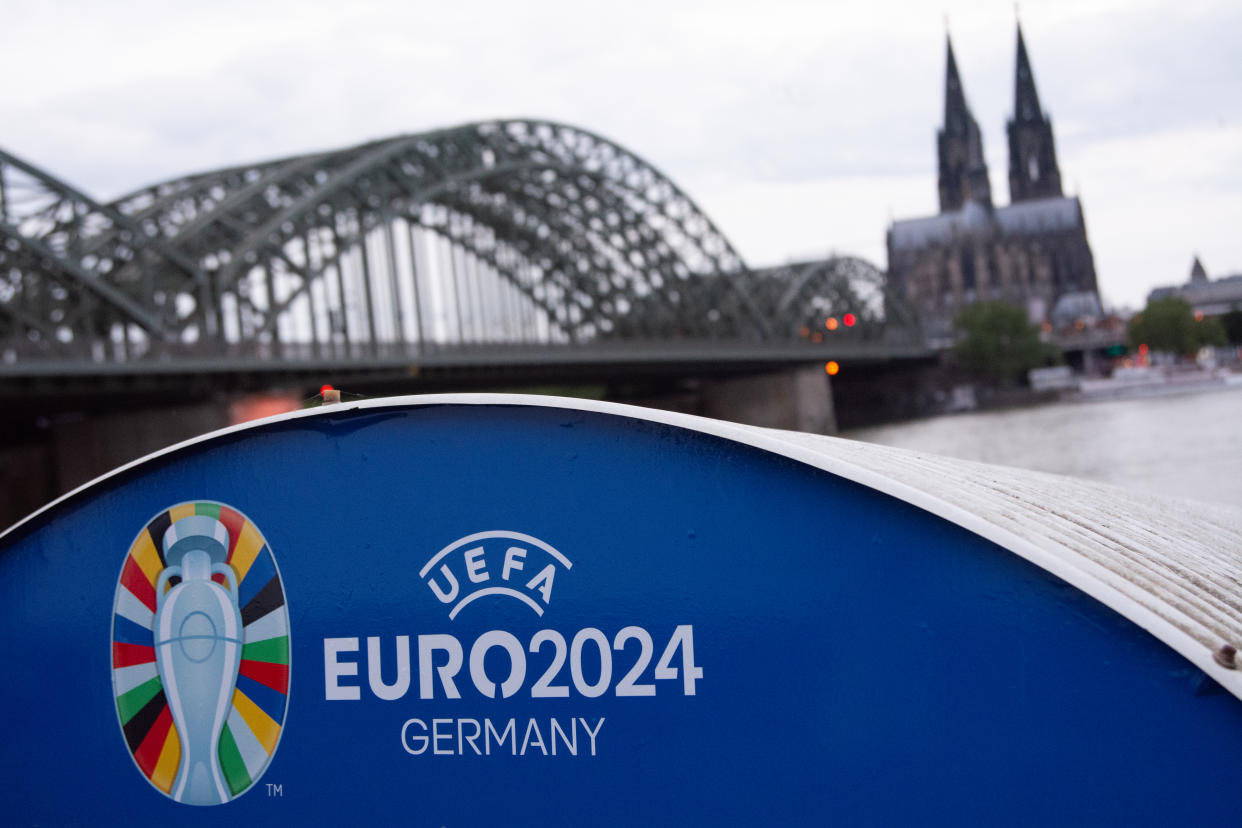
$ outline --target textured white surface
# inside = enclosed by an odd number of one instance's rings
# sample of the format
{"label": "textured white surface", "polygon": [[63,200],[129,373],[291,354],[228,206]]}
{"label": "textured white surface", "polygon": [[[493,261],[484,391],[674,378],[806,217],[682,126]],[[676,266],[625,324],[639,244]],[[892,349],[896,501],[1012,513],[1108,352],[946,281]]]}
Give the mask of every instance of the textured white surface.
{"label": "textured white surface", "polygon": [[1193,501],[1162,498],[1075,478],[990,465],[818,435],[756,429],[777,440],[807,449],[831,461],[845,462],[921,494],[904,498],[997,542],[1090,593],[1176,648],[1241,698],[1240,672],[1221,668],[1210,657],[1224,643],[1242,649],[1242,509]]}
{"label": "textured white surface", "polygon": [[501,394],[446,394],[378,399],[298,411],[225,429],[167,448],[122,467],[58,499],[1,534],[0,539],[38,515],[121,472],[214,438],[284,420],[339,414],[348,410],[427,405],[490,405],[531,406],[595,412],[669,424],[746,444],[797,460],[909,502],[992,541],[1052,573],[1119,612],[1166,643],[1241,699],[1242,670],[1227,669],[1214,662],[1213,653],[1224,643],[1242,649],[1242,510],[1213,504],[1165,499],[1078,479],[970,462],[837,438],[745,426],[717,420],[611,403],[554,397]]}
{"label": "textured white surface", "polygon": [[1207,646],[1242,639],[1242,511],[1220,505],[1160,498],[1081,479],[977,463],[848,440],[787,432],[768,432],[778,439],[793,442],[857,465],[932,494],[942,500],[1008,530],[1038,546],[1082,557],[1141,589],[1135,594],[1148,606],[1170,604],[1195,621],[1184,628]]}

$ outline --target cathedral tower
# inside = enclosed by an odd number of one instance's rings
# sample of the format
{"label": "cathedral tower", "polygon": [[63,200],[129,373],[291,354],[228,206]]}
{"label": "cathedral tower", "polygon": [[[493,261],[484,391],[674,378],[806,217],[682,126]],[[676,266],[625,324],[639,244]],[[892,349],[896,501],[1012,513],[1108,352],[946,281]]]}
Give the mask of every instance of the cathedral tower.
{"label": "cathedral tower", "polygon": [[926,334],[952,342],[955,318],[962,309],[977,301],[1004,301],[1023,309],[1032,323],[1052,322],[1059,302],[1082,303],[1084,293],[1099,294],[1081,201],[1063,195],[1050,121],[1041,107],[1020,28],[1018,32],[1014,117],[1008,122],[1010,205],[993,206],[979,127],[967,104],[951,43],[947,48],[944,124],[937,132],[940,214],[892,222],[887,235],[889,285],[917,313]]}
{"label": "cathedral tower", "polygon": [[1015,79],[1014,116],[1008,122],[1010,203],[1016,203],[1028,200],[1063,196],[1050,118],[1042,111],[1020,26],[1017,33],[1017,49]]}
{"label": "cathedral tower", "polygon": [[990,188],[979,127],[967,104],[950,40],[946,39],[947,46],[944,123],[937,136],[939,167],[938,185],[941,213],[960,209],[968,202],[973,201],[992,207]]}

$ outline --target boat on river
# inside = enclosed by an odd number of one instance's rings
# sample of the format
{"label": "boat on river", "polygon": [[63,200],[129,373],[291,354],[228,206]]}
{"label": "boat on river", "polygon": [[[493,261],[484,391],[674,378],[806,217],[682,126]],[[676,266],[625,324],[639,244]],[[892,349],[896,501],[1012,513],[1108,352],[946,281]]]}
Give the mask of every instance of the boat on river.
{"label": "boat on river", "polygon": [[1066,400],[1087,401],[1151,397],[1219,390],[1242,387],[1242,375],[1223,368],[1202,368],[1195,366],[1136,366],[1116,368],[1109,378],[1084,378],[1078,381],[1077,389],[1065,396]]}

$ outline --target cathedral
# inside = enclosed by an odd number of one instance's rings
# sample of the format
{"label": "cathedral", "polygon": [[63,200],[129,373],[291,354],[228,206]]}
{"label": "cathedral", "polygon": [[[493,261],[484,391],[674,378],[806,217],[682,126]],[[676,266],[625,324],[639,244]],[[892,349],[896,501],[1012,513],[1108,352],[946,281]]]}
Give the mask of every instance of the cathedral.
{"label": "cathedral", "polygon": [[1058,301],[1085,294],[1098,298],[1096,275],[1079,198],[1064,196],[1050,117],[1042,110],[1022,33],[1018,28],[1013,118],[1007,124],[1009,152],[1009,206],[994,206],[979,126],[968,105],[950,41],[947,45],[944,122],[937,135],[939,215],[893,222],[887,234],[889,285],[904,297],[933,337],[950,335],[953,318],[963,306],[979,300],[1003,300],[1023,307],[1034,324],[1049,322]]}

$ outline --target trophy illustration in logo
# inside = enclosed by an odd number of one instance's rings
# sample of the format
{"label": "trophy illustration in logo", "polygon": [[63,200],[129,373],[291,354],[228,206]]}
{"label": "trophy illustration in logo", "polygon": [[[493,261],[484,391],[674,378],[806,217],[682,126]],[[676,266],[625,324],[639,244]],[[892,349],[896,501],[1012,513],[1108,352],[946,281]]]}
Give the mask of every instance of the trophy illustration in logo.
{"label": "trophy illustration in logo", "polygon": [[[191,515],[170,526],[163,539],[166,565],[156,582],[157,609],[154,629],[157,667],[182,744],[181,762],[171,794],[176,801],[198,805],[215,805],[229,799],[215,750],[233,693],[241,652],[241,620],[235,575],[227,563],[228,533],[219,521],[204,515]],[[211,579],[217,574],[225,577],[226,588]],[[180,582],[168,589],[169,582],[179,575]]]}
{"label": "trophy illustration in logo", "polygon": [[153,519],[134,541],[121,572],[114,604],[112,646],[113,686],[122,733],[136,765],[152,785],[179,803],[205,806],[226,803],[252,787],[270,763],[283,729],[289,688],[289,622],[282,583],[269,547],[253,524],[235,509],[220,503],[199,501],[177,505]]}

